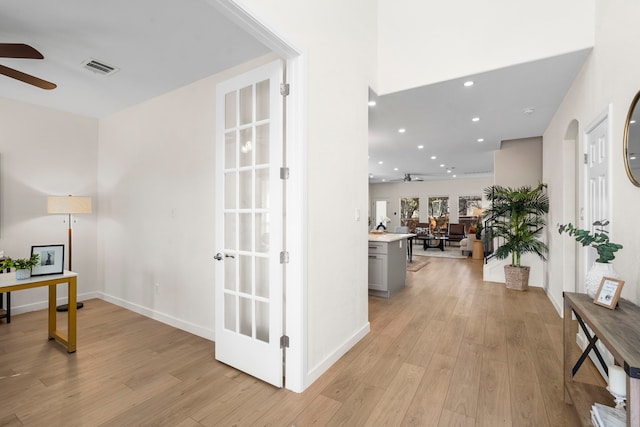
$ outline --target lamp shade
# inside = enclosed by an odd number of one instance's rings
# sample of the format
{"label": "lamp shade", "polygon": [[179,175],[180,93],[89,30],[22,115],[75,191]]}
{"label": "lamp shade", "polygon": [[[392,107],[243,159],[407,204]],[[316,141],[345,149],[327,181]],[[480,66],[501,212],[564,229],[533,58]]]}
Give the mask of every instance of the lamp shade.
{"label": "lamp shade", "polygon": [[49,214],[90,214],[92,211],[92,202],[91,197],[70,196],[48,196],[47,205],[47,210]]}

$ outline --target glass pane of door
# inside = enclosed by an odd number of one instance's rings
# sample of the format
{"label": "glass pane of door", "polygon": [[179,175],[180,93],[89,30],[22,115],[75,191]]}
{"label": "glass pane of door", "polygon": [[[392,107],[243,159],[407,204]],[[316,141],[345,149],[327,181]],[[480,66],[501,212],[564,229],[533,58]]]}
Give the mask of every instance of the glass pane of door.
{"label": "glass pane of door", "polygon": [[225,126],[224,185],[225,253],[235,258],[225,258],[225,328],[233,332],[269,343],[269,303],[270,197],[271,186],[270,171],[270,125],[269,81],[265,80],[225,94]]}

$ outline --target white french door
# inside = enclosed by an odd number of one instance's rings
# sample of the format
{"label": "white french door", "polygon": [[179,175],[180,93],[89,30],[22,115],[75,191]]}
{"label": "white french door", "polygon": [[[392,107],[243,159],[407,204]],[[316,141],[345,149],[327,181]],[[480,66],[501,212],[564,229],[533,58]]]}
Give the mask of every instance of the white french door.
{"label": "white french door", "polygon": [[282,62],[276,61],[219,84],[216,90],[217,125],[216,146],[216,259],[215,308],[216,359],[276,386],[283,387],[283,351],[280,347],[280,339],[283,334],[283,266],[280,262],[280,254],[283,249],[284,218],[283,211],[284,186],[280,176],[280,168],[283,164],[283,104],[280,88],[283,76]]}
{"label": "white french door", "polygon": [[[586,131],[585,146],[586,186],[586,215],[584,228],[594,231],[593,222],[599,220],[610,220],[609,209],[610,198],[609,191],[610,186],[609,171],[610,154],[609,139],[609,114],[599,116]],[[586,250],[586,256],[585,271],[590,268],[598,254],[592,250]]]}

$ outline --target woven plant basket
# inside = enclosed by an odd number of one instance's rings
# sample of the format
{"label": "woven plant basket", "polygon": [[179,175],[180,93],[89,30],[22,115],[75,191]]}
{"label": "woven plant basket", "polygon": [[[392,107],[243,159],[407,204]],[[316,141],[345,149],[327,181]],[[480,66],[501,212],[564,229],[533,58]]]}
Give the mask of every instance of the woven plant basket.
{"label": "woven plant basket", "polygon": [[528,284],[530,269],[530,267],[516,267],[509,265],[505,265],[504,268],[505,274],[506,286],[508,289],[512,289],[522,291],[528,290]]}

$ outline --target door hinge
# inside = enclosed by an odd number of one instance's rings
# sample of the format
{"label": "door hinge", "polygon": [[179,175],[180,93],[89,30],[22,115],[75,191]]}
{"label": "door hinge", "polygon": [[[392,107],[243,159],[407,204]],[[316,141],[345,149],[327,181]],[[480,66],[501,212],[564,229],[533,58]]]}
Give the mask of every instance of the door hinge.
{"label": "door hinge", "polygon": [[280,252],[280,262],[281,264],[285,264],[289,263],[289,254],[287,251],[284,251]]}
{"label": "door hinge", "polygon": [[588,164],[588,154],[586,153],[584,153],[584,163],[585,165]]}
{"label": "door hinge", "polygon": [[290,87],[288,83],[282,83],[280,86],[280,94],[283,96],[288,96],[290,93]]}
{"label": "door hinge", "polygon": [[286,335],[284,335],[280,337],[280,348],[289,348],[289,337]]}
{"label": "door hinge", "polygon": [[289,179],[289,168],[287,167],[281,167],[280,170],[280,179],[285,180]]}

